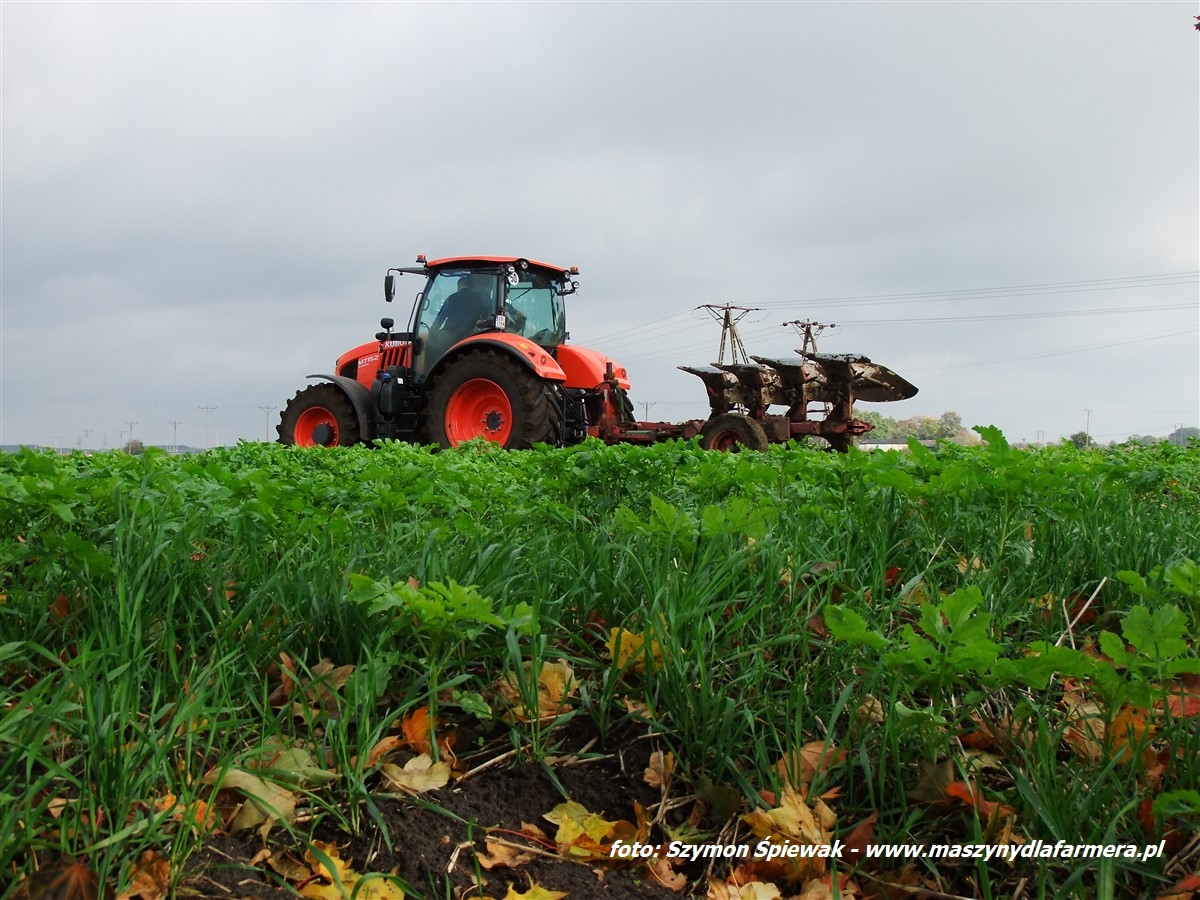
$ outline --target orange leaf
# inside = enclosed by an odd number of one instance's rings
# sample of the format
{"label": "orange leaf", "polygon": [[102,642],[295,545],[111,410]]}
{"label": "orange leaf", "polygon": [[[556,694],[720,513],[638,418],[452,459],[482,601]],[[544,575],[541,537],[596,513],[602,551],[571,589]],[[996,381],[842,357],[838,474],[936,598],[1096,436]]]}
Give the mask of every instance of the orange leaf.
{"label": "orange leaf", "polygon": [[365,762],[365,768],[370,769],[374,768],[391,753],[404,746],[404,739],[398,736],[392,735],[384,738],[372,747]]}
{"label": "orange leaf", "polygon": [[130,888],[118,895],[118,900],[160,900],[168,895],[170,888],[170,862],[150,849],[142,853],[138,861],[133,867]]}
{"label": "orange leaf", "polygon": [[981,789],[976,786],[960,781],[955,781],[946,786],[946,796],[958,799],[977,810],[984,817],[990,819],[993,815],[1008,816],[1014,816],[1017,812],[1012,808],[996,802],[986,800]]}
{"label": "orange leaf", "polygon": [[799,749],[790,751],[774,765],[774,770],[781,783],[797,789],[811,784],[817,774],[846,760],[846,751],[820,741],[811,741]]}
{"label": "orange leaf", "polygon": [[99,889],[99,877],[84,862],[62,857],[58,862],[43,868],[20,883],[12,894],[9,900],[97,900]]}
{"label": "orange leaf", "polygon": [[875,825],[879,816],[878,811],[873,811],[869,816],[842,838],[846,851],[844,858],[848,861],[858,861],[865,860],[867,846],[873,844],[875,839]]}
{"label": "orange leaf", "polygon": [[1136,708],[1126,705],[1121,708],[1106,731],[1112,738],[1112,750],[1123,761],[1129,761],[1133,754],[1133,747],[1142,747],[1142,764],[1147,762],[1144,751],[1151,750],[1152,756],[1157,756],[1147,745],[1157,732],[1157,728],[1146,721],[1146,716]]}
{"label": "orange leaf", "polygon": [[[428,707],[423,705],[414,710],[401,722],[401,729],[404,736],[404,742],[415,752],[419,754],[423,753],[432,755],[431,731],[437,725],[443,724],[440,720],[435,723],[430,715]],[[440,757],[454,758],[452,749],[456,739],[456,731],[452,730],[437,736]]]}

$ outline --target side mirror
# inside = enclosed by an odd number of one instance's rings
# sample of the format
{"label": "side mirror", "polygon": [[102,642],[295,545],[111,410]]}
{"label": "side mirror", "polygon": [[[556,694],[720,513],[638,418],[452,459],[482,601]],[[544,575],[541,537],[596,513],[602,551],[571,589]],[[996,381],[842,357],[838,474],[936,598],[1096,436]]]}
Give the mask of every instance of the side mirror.
{"label": "side mirror", "polygon": [[384,288],[385,302],[392,302],[395,295],[395,276],[389,273],[385,278]]}

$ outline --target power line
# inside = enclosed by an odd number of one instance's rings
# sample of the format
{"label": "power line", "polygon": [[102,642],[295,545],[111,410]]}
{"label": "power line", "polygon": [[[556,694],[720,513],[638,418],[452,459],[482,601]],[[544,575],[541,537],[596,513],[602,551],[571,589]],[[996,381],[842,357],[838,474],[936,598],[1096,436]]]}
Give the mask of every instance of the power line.
{"label": "power line", "polygon": [[943,302],[958,300],[978,300],[1041,296],[1139,288],[1161,287],[1196,283],[1200,276],[1200,272],[1183,272],[1167,274],[1068,282],[1058,282],[985,288],[973,288],[926,292],[915,292],[837,297],[815,298],[799,301],[795,300],[758,302],[760,306],[774,308],[799,305],[812,306],[829,305],[848,306],[899,303]]}
{"label": "power line", "polygon": [[896,319],[858,320],[846,321],[847,325],[868,326],[884,326],[983,321],[997,321],[1019,319],[1059,318],[1155,312],[1197,308],[1195,303],[1184,303],[1153,306],[1115,307],[1016,313],[1003,313],[966,316],[925,317]]}
{"label": "power line", "polygon": [[1169,338],[1200,331],[1200,325],[1178,331],[1162,332],[1128,339],[1045,352],[951,365],[907,370],[913,372],[931,372],[963,368],[992,365],[1077,353]]}

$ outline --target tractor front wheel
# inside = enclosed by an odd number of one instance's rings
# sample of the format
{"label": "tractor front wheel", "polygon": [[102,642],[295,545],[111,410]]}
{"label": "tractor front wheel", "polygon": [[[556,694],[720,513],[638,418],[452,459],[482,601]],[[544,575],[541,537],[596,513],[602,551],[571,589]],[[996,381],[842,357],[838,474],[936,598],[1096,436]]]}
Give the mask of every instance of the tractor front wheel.
{"label": "tractor front wheel", "polygon": [[769,443],[767,436],[761,425],[749,416],[733,413],[727,413],[711,419],[701,428],[700,441],[702,448],[727,452],[735,452],[745,449],[760,451],[765,450]]}
{"label": "tractor front wheel", "polygon": [[428,394],[427,427],[431,441],[443,447],[453,447],[470,440],[481,437],[506,449],[525,449],[536,443],[556,443],[560,410],[548,385],[520,362],[506,353],[490,350],[472,351],[452,362],[436,378]]}
{"label": "tractor front wheel", "polygon": [[358,419],[351,402],[337,386],[331,383],[320,383],[298,391],[283,411],[277,430],[280,444],[308,447],[315,446],[346,446],[359,443],[361,438]]}

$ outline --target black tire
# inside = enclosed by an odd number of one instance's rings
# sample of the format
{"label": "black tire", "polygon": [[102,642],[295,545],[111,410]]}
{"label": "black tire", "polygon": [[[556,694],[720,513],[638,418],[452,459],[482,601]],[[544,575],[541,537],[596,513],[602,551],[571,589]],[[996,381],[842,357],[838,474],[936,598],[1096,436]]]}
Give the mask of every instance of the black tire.
{"label": "black tire", "polygon": [[526,449],[537,443],[558,444],[562,406],[551,384],[540,378],[525,365],[504,351],[481,349],[468,352],[451,362],[438,374],[429,390],[426,411],[426,428],[431,442],[447,448],[481,436],[507,449]]}
{"label": "black tire", "polygon": [[361,437],[358,417],[350,400],[337,385],[330,383],[319,383],[298,391],[282,412],[277,430],[280,444],[302,446],[347,446],[360,443]]}
{"label": "black tire", "polygon": [[767,448],[769,441],[761,425],[749,416],[735,413],[727,413],[709,419],[701,429],[700,441],[702,448],[727,452],[737,452],[744,449],[762,451]]}
{"label": "black tire", "polygon": [[829,435],[825,439],[829,445],[829,449],[835,452],[843,453],[847,453],[850,447],[854,442],[854,436],[846,434]]}

